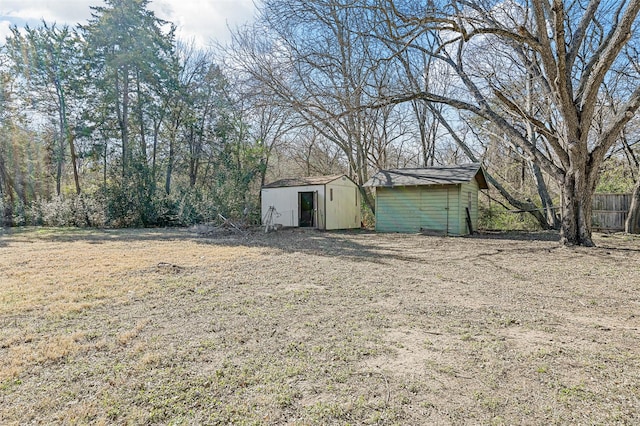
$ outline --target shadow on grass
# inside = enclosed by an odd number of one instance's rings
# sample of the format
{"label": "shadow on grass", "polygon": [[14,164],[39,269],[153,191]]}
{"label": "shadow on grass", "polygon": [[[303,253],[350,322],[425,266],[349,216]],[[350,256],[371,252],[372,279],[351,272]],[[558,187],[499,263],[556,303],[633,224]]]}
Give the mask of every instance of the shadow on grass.
{"label": "shadow on grass", "polygon": [[[558,231],[506,231],[485,231],[471,236],[453,237],[413,234],[389,233],[382,234],[366,230],[322,231],[297,228],[290,228],[267,234],[254,232],[243,238],[234,234],[224,239],[211,239],[194,237],[196,241],[206,244],[213,244],[235,246],[253,246],[276,249],[289,253],[303,253],[312,255],[347,258],[356,261],[383,262],[397,260],[409,262],[425,262],[431,252],[435,262],[471,259],[478,257],[489,257],[495,254],[507,252],[534,254],[545,254],[564,247],[560,243],[560,235]],[[612,254],[633,254],[640,253],[640,237],[619,236],[615,238],[600,234],[593,234],[598,244],[595,248],[575,246],[566,248],[593,256],[605,258]],[[483,242],[487,243],[485,252],[481,252]]]}
{"label": "shadow on grass", "polygon": [[466,238],[496,240],[528,241],[553,241],[560,242],[560,236],[559,231],[552,230],[550,231],[481,231],[473,235],[463,237]]}
{"label": "shadow on grass", "polygon": [[0,226],[0,248],[2,248],[7,245],[6,244],[7,240],[6,237],[9,231],[8,232],[8,228],[7,228]]}
{"label": "shadow on grass", "polygon": [[[425,251],[443,250],[441,256],[463,258],[473,252],[482,241],[488,241],[487,253],[514,250],[519,251],[548,251],[552,247],[524,247],[520,244],[509,246],[507,242],[557,242],[560,248],[558,231],[507,231],[483,231],[472,236],[452,237],[391,233],[380,234],[370,230],[319,231],[314,229],[290,228],[266,234],[258,227],[247,230],[243,233],[231,229],[212,235],[200,235],[191,228],[138,228],[118,229],[22,227],[18,228],[0,228],[0,248],[12,243],[42,240],[63,243],[81,241],[93,244],[121,241],[193,241],[199,244],[209,244],[234,247],[244,246],[280,250],[287,253],[301,253],[318,256],[348,258],[355,261],[380,262],[395,260],[410,262],[425,262]],[[606,251],[636,253],[640,252],[640,239],[618,236],[598,235],[601,249]],[[464,246],[467,241],[476,247],[470,247],[470,253],[465,253]],[[490,241],[500,241],[500,247],[496,248]],[[600,252],[595,250],[591,254],[596,255]],[[451,242],[461,242],[451,246]],[[447,260],[439,257],[438,261]]]}
{"label": "shadow on grass", "polygon": [[[361,230],[339,231],[321,231],[313,229],[289,228],[266,234],[259,231],[250,232],[243,236],[235,234],[220,238],[195,237],[195,241],[202,244],[209,244],[235,246],[257,247],[282,251],[288,253],[297,253],[318,256],[347,258],[357,261],[365,261],[384,262],[385,259],[390,258],[407,261],[413,261],[417,259],[408,256],[403,249],[386,246],[382,248],[377,239],[378,235],[371,231]],[[366,243],[371,240],[371,244]]]}
{"label": "shadow on grass", "polygon": [[37,240],[57,242],[75,242],[82,241],[96,244],[100,244],[112,241],[157,241],[186,240],[193,239],[194,235],[186,228],[136,228],[114,229],[86,228],[69,228],[31,227],[0,228],[0,247],[9,243],[22,242]]}
{"label": "shadow on grass", "polygon": [[[570,250],[581,250],[583,254],[587,254],[594,257],[601,258],[605,258],[612,254],[633,254],[640,253],[640,236],[629,235],[622,232],[609,233],[599,232],[593,232],[593,239],[596,244],[596,247],[571,246],[565,247]],[[558,242],[558,248],[564,247],[560,243],[560,236],[559,231],[484,231],[480,233],[466,238],[482,239],[494,239],[518,241],[543,241]]]}
{"label": "shadow on grass", "polygon": [[[451,237],[416,234],[388,233],[382,234],[367,230],[322,231],[299,228],[289,228],[268,234],[257,232],[250,233],[244,238],[238,236],[225,239],[197,238],[200,243],[235,246],[249,246],[280,250],[287,253],[299,253],[317,256],[347,258],[353,261],[384,263],[389,261],[422,262],[429,258],[429,253],[433,253],[433,262],[460,260],[469,257],[470,253],[477,253],[477,243],[471,241],[484,240],[541,241],[559,241],[558,234],[541,233],[534,235],[526,235],[522,233],[479,235],[464,237]],[[512,250],[541,251],[548,251],[549,247],[530,247],[524,248],[520,245]],[[488,248],[487,255],[511,249],[501,244],[501,249]],[[463,246],[468,242],[474,245],[467,254]]]}

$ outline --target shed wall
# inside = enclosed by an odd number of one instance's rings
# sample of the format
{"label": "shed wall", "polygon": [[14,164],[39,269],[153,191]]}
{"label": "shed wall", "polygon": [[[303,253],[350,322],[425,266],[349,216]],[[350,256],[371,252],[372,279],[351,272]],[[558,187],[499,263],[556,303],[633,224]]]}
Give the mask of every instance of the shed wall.
{"label": "shed wall", "polygon": [[457,235],[459,232],[459,194],[458,187],[453,185],[446,186],[434,186],[420,187],[422,193],[420,210],[421,218],[421,231],[440,232],[446,234],[453,234]]}
{"label": "shed wall", "polygon": [[474,179],[472,182],[462,184],[460,190],[460,218],[461,220],[460,225],[461,235],[465,235],[469,233],[468,227],[466,221],[466,212],[465,208],[469,207],[472,225],[475,232],[478,228],[478,198],[479,188],[477,183]]}
{"label": "shed wall", "polygon": [[419,187],[400,187],[392,188],[378,187],[376,190],[376,231],[383,232],[419,232],[421,225],[421,216],[418,209],[421,203],[421,192]]}
{"label": "shed wall", "polygon": [[299,227],[298,192],[317,192],[316,203],[316,210],[317,226],[320,230],[325,228],[325,213],[324,209],[325,203],[325,185],[312,185],[307,186],[268,188],[263,188],[261,192],[262,197],[261,204],[262,221],[265,225],[266,216],[271,206],[275,207],[275,213],[272,217],[271,224],[279,224],[285,227]]}
{"label": "shed wall", "polygon": [[[458,185],[439,185],[389,188],[383,187],[376,187],[376,230],[380,232],[418,232],[425,231],[436,232],[451,235],[463,235],[468,234],[465,208],[471,204],[470,214],[473,226],[477,230],[478,210],[478,184],[474,181],[468,184]],[[469,203],[469,194],[471,194],[471,203]]]}
{"label": "shed wall", "polygon": [[360,196],[358,188],[350,179],[345,177],[332,181],[326,185],[326,196],[325,200],[326,216],[326,230],[360,228],[361,223],[360,212]]}

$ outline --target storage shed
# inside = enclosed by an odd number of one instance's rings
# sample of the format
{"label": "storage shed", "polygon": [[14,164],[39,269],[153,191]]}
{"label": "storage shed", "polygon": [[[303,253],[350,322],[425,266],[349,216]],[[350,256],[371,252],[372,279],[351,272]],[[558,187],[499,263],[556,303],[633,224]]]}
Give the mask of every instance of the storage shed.
{"label": "storage shed", "polygon": [[382,170],[375,174],[364,186],[374,187],[376,192],[376,232],[434,232],[449,235],[466,235],[477,229],[478,211],[478,194],[480,189],[488,189],[487,182],[479,163],[462,165],[405,169]]}
{"label": "storage shed", "polygon": [[360,211],[360,196],[359,189],[355,182],[345,175],[293,178],[279,180],[263,186],[261,193],[261,209],[263,225],[280,225],[286,227],[310,227],[325,230],[360,228],[361,224]]}

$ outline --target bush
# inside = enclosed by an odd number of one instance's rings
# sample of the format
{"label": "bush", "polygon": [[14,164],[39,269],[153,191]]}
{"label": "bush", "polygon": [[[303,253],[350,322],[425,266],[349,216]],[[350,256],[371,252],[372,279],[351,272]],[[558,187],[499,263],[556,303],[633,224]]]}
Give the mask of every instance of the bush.
{"label": "bush", "polygon": [[99,194],[88,195],[82,194],[65,197],[59,196],[49,200],[41,200],[33,203],[29,210],[29,224],[33,225],[56,226],[65,227],[69,226],[80,227],[102,227],[107,225],[107,218],[104,198]]}
{"label": "bush", "polygon": [[0,197],[0,226],[21,226],[29,224],[29,217],[27,209],[25,209],[24,203],[18,200],[13,203],[9,198]]}
{"label": "bush", "polygon": [[235,202],[228,204],[224,202],[230,199],[220,197],[218,193],[200,188],[179,188],[160,200],[158,209],[159,213],[160,224],[164,226],[170,225],[188,226],[200,223],[219,221],[219,214],[233,220],[242,220],[247,223],[260,223],[260,215],[259,206],[255,203],[245,206]]}
{"label": "bush", "polygon": [[528,213],[518,213],[510,211],[501,206],[496,204],[488,205],[483,205],[482,202],[479,206],[478,228],[485,230],[498,230],[502,231],[521,230],[529,231],[540,230],[539,223]]}
{"label": "bush", "polygon": [[104,194],[107,218],[107,225],[119,228],[152,226],[156,224],[158,219],[157,207],[151,194],[151,190],[145,186],[137,183],[136,184],[133,179],[122,182],[116,182],[107,186],[104,190]]}
{"label": "bush", "polygon": [[238,201],[242,196],[221,196],[221,188],[177,188],[170,194],[154,194],[152,189],[146,186],[129,183],[122,184],[116,183],[92,194],[58,196],[45,200],[36,200],[26,207],[21,203],[11,204],[8,199],[0,197],[0,225],[11,226],[28,225],[62,227],[117,227],[189,226],[199,223],[219,221],[219,213],[229,219],[246,223],[260,223],[259,206],[253,196],[247,196],[248,201],[244,204]]}
{"label": "bush", "polygon": [[606,162],[605,162],[600,171],[598,184],[596,190],[597,193],[632,193],[635,183],[635,182],[632,172],[628,167],[624,167],[611,160]]}

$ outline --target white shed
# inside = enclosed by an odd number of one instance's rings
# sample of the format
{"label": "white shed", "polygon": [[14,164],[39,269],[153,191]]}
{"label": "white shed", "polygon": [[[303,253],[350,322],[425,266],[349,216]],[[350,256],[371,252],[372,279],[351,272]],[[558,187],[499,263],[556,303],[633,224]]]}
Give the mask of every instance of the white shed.
{"label": "white shed", "polygon": [[263,225],[280,225],[284,227],[310,227],[325,230],[360,228],[361,224],[360,207],[360,195],[358,185],[345,175],[293,178],[279,180],[263,186],[261,193],[261,209]]}

